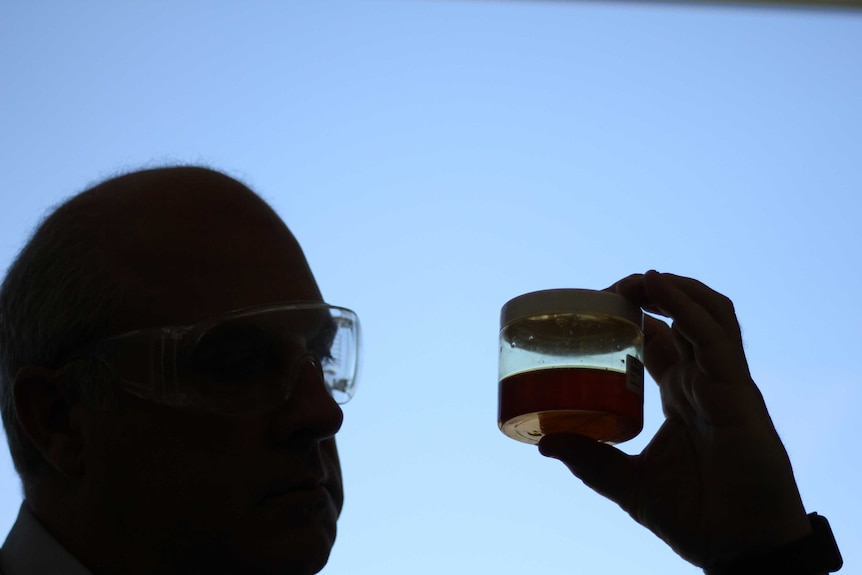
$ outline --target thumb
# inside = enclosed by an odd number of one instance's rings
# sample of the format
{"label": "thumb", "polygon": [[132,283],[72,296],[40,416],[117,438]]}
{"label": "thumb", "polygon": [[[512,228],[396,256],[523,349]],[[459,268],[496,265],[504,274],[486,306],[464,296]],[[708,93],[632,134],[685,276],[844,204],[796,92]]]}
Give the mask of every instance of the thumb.
{"label": "thumb", "polygon": [[542,455],[557,459],[564,463],[571,472],[596,492],[615,502],[631,514],[634,510],[637,490],[638,472],[636,459],[609,445],[584,436],[573,434],[557,434],[543,437],[539,444],[539,450]]}

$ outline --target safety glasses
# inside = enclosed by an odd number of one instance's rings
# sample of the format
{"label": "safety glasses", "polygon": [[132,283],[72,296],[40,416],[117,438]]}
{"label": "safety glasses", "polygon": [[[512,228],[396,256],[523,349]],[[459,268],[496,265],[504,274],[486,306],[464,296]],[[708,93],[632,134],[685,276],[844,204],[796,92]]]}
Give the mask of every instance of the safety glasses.
{"label": "safety glasses", "polygon": [[109,368],[117,382],[130,393],[149,400],[177,407],[189,407],[231,414],[261,413],[275,408],[287,398],[300,378],[318,377],[336,402],[343,404],[353,396],[359,369],[360,330],[357,315],[349,309],[322,303],[294,303],[239,310],[190,325],[163,327],[130,332],[90,344],[65,359],[64,364],[86,358],[96,359]]}

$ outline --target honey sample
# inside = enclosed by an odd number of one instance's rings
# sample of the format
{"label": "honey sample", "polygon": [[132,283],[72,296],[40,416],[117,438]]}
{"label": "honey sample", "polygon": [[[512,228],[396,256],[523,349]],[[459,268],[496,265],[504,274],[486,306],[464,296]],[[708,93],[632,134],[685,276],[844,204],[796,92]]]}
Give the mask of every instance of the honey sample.
{"label": "honey sample", "polygon": [[508,437],[530,443],[537,443],[545,435],[557,433],[576,433],[609,443],[618,443],[632,438],[641,431],[643,423],[642,395],[628,383],[626,373],[601,369],[568,368],[556,368],[524,372],[504,378],[499,384],[499,427]]}
{"label": "honey sample", "polygon": [[639,433],[643,424],[643,341],[641,310],[620,296],[607,292],[571,289],[536,292],[513,299],[504,306],[501,315],[498,404],[498,427],[508,436],[519,441],[535,444],[545,435],[559,433],[579,433],[607,443],[617,443],[630,439]]}

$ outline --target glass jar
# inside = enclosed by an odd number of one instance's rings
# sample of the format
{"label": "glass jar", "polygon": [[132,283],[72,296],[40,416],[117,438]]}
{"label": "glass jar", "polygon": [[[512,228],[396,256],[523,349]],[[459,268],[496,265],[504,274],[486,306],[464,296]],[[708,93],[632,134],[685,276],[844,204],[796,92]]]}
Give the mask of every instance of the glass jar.
{"label": "glass jar", "polygon": [[577,433],[611,444],[631,439],[641,431],[643,424],[643,315],[640,309],[621,296],[610,292],[579,289],[557,289],[527,293],[511,300],[502,307],[499,356],[498,425],[504,434],[519,441],[535,444],[545,435],[559,433]]}

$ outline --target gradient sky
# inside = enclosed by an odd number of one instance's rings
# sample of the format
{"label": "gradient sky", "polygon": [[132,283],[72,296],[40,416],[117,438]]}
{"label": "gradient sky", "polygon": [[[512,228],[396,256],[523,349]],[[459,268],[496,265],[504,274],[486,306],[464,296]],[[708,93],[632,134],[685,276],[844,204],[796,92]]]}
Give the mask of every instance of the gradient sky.
{"label": "gradient sky", "polygon": [[[735,300],[751,366],[791,457],[806,507],[829,517],[845,558],[845,573],[857,572],[862,545],[859,450],[862,247],[862,13],[649,4],[401,0],[66,2],[6,0],[0,7],[0,263],[5,270],[47,208],[98,180],[132,168],[202,162],[242,179],[274,205],[301,241],[328,301],[356,309],[364,325],[363,375],[339,436],[348,496],[328,574],[526,573],[699,573],[616,507],[588,490],[559,463],[501,435],[496,424],[498,313],[505,300],[531,290],[561,287],[601,288],[626,275],[652,268],[696,277]],[[0,460],[0,532],[12,524],[20,501],[18,480],[5,453]],[[645,431],[620,447],[631,453],[641,450],[662,421],[657,390],[647,383]]]}

